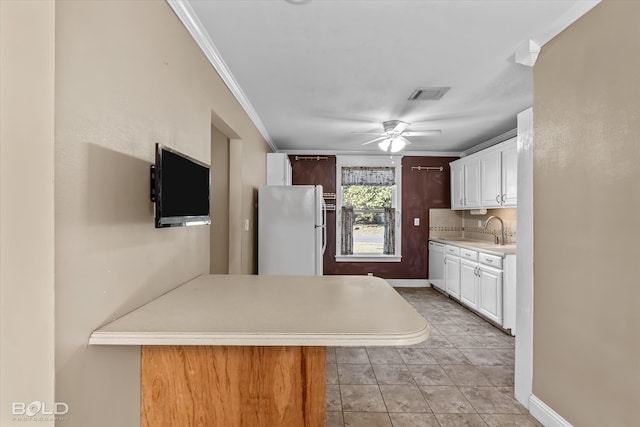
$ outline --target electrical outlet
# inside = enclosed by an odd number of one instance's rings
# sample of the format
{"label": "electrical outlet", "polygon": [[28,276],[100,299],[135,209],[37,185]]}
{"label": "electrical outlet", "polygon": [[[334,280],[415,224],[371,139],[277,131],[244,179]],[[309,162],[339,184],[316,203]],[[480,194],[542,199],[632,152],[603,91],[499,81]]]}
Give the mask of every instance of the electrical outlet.
{"label": "electrical outlet", "polygon": [[369,276],[373,276],[373,273],[370,272],[366,274]]}
{"label": "electrical outlet", "polygon": [[414,226],[419,226],[420,224],[420,218],[414,218]]}
{"label": "electrical outlet", "polygon": [[478,220],[478,227],[481,228],[482,226],[482,221],[480,220]]}
{"label": "electrical outlet", "polygon": [[249,219],[245,219],[244,224],[244,231],[249,231]]}

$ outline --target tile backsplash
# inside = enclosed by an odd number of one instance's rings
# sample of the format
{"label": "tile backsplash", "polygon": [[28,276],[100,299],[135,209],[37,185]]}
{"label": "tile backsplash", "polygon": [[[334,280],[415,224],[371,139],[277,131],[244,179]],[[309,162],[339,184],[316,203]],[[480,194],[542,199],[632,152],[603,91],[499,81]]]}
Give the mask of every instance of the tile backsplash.
{"label": "tile backsplash", "polygon": [[496,220],[491,221],[485,231],[484,226],[486,219],[493,215],[500,217],[504,221],[506,243],[516,243],[516,223],[517,208],[502,208],[500,209],[488,209],[486,215],[473,215],[468,211],[456,211],[448,209],[430,209],[429,214],[429,237],[450,238],[466,238],[474,240],[479,240],[494,241],[495,237],[500,235],[500,223]]}

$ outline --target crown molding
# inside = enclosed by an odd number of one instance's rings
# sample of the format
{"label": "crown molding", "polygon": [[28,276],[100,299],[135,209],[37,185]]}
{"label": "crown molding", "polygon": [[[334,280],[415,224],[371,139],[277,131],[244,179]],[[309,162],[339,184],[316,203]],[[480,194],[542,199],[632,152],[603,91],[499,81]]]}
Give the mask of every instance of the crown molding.
{"label": "crown molding", "polygon": [[490,147],[497,144],[517,136],[517,129],[513,129],[497,136],[486,141],[476,145],[461,153],[461,157],[467,156],[474,153]]}
{"label": "crown molding", "polygon": [[577,2],[564,13],[555,20],[546,30],[533,35],[530,39],[523,41],[514,53],[515,62],[530,67],[534,66],[542,46],[543,46],[571,25],[598,4],[602,0],[582,0]]}
{"label": "crown molding", "polygon": [[577,2],[554,21],[547,31],[539,32],[538,34],[534,34],[531,38],[540,48],[550,41],[580,18],[602,1],[600,0],[582,0]]}
{"label": "crown molding", "polygon": [[344,155],[379,156],[400,155],[406,157],[418,156],[423,157],[461,157],[461,152],[447,152],[425,151],[402,151],[395,153],[384,152],[380,150],[378,151],[368,151],[346,150],[278,150],[277,153],[284,153],[288,155],[299,155],[303,156],[312,155],[312,156],[319,155],[333,155],[337,156]]}
{"label": "crown molding", "polygon": [[229,69],[192,8],[187,0],[166,0],[169,5],[188,31],[233,95],[247,114],[262,136],[273,151],[278,151],[275,145],[262,121]]}

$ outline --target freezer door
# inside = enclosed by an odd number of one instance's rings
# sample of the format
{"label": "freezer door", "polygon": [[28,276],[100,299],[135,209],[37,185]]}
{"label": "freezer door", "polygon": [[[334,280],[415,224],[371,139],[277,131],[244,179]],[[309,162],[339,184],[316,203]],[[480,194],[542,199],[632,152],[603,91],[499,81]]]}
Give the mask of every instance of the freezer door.
{"label": "freezer door", "polygon": [[317,275],[317,235],[320,228],[316,227],[318,215],[317,210],[316,190],[315,186],[264,186],[259,189],[258,224],[258,273],[268,275]]}

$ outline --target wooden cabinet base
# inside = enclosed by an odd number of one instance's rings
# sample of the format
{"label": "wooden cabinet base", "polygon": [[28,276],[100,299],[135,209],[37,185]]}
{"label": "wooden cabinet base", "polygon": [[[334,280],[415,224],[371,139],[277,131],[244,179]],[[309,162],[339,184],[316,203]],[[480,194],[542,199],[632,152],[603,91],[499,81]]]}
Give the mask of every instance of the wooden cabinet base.
{"label": "wooden cabinet base", "polygon": [[142,346],[141,384],[142,400],[141,426],[146,427],[192,426],[213,427],[257,427],[268,426],[317,427],[325,425],[326,351],[325,347],[246,347],[224,346]]}

